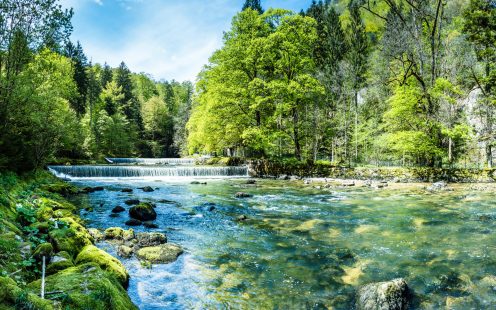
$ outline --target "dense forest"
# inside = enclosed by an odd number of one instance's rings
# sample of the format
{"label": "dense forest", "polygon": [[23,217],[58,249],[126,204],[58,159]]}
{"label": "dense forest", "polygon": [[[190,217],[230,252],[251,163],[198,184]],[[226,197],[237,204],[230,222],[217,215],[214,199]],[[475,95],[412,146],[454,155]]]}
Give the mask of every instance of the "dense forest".
{"label": "dense forest", "polygon": [[174,157],[185,152],[186,138],[185,126],[189,116],[194,85],[189,82],[180,83],[176,81],[156,81],[144,73],[132,73],[123,61],[118,68],[90,63],[79,42],[75,44],[70,41],[72,10],[64,10],[56,0],[9,0],[1,3],[0,39],[0,167],[15,170],[27,170],[42,166],[48,162],[67,158],[78,159],[98,159],[104,156],[127,156]]}
{"label": "dense forest", "polygon": [[496,2],[492,0],[366,0],[314,1],[309,8],[298,13],[280,9],[263,9],[261,1],[247,0],[240,13],[233,18],[231,29],[225,32],[223,46],[213,54],[195,82],[157,81],[145,73],[133,74],[123,61],[117,68],[89,62],[79,42],[70,42],[72,10],[62,8],[56,0],[4,0],[0,8],[0,168],[27,170],[65,159],[100,159],[107,156],[174,157],[197,153],[258,158],[288,158],[307,161],[326,160],[334,164],[359,165],[492,166],[495,141],[496,90]]}
{"label": "dense forest", "polygon": [[226,155],[278,158],[295,158],[299,160],[326,160],[339,164],[414,165],[430,166],[483,165],[491,167],[495,143],[496,81],[496,0],[342,0],[313,2],[310,8],[298,14],[280,9],[263,10],[260,1],[246,1],[243,11],[234,17],[230,30],[225,33],[223,47],[215,52],[199,77],[196,98],[189,123],[188,152],[222,152]]}

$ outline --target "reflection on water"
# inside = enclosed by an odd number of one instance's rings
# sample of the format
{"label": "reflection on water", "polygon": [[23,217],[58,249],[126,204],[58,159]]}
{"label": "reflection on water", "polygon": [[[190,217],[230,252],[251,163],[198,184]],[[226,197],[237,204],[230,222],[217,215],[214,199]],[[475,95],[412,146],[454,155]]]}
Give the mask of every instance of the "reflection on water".
{"label": "reflection on water", "polygon": [[[132,276],[129,291],[134,302],[142,309],[236,308],[250,309],[327,308],[348,309],[353,305],[356,286],[403,276],[415,293],[413,308],[435,309],[451,305],[455,308],[490,308],[496,306],[496,235],[494,194],[490,192],[471,192],[468,186],[461,186],[454,192],[433,194],[410,188],[375,190],[362,188],[318,190],[300,183],[281,181],[258,181],[256,185],[247,185],[244,179],[208,180],[208,185],[194,185],[187,182],[108,180],[75,181],[80,186],[104,186],[106,190],[90,194],[81,202],[95,206],[93,212],[83,211],[83,217],[89,220],[89,226],[100,228],[123,225],[128,218],[126,213],[114,218],[109,217],[112,208],[131,197],[157,204],[159,231],[165,232],[169,240],[184,246],[186,254],[174,263],[145,269],[134,259],[123,260]],[[253,194],[254,198],[236,199],[233,195],[241,190]],[[145,193],[137,188],[145,186],[157,188],[153,193]],[[121,188],[134,188],[134,193],[121,193]],[[239,215],[246,215],[249,220],[237,222]],[[114,254],[115,250],[110,245],[100,244]],[[147,230],[140,226],[137,231]]]}

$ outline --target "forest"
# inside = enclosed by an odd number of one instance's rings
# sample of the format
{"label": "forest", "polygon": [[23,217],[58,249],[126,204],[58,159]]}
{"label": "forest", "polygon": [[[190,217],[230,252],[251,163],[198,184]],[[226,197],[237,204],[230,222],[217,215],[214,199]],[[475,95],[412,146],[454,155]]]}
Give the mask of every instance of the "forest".
{"label": "forest", "polygon": [[101,159],[106,156],[173,157],[201,154],[307,161],[324,160],[336,165],[457,166],[491,167],[495,143],[496,91],[496,2],[492,0],[379,0],[314,1],[308,9],[297,13],[281,9],[264,9],[260,1],[248,0],[232,21],[231,28],[224,33],[223,46],[214,53],[195,82],[157,81],[145,73],[133,73],[123,61],[117,68],[90,62],[79,42],[71,42],[73,9],[63,9],[57,0],[2,0],[0,27],[0,168],[16,170],[28,170],[68,159]]}
{"label": "forest", "polygon": [[496,95],[496,2],[492,0],[415,0],[353,1],[314,1],[306,11],[296,13],[278,9],[263,10],[259,1],[247,1],[244,10],[234,17],[231,28],[224,36],[224,46],[213,54],[208,64],[198,77],[196,98],[188,128],[188,152],[222,152],[227,155],[330,161],[335,164],[401,166],[492,166],[495,139],[494,126]]}

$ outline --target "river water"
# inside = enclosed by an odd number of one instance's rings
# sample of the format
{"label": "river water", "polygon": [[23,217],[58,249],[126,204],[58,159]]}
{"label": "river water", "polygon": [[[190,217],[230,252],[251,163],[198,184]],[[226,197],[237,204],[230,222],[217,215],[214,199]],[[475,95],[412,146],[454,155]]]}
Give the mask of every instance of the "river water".
{"label": "river water", "polygon": [[[88,226],[103,229],[123,225],[128,218],[127,211],[116,218],[109,217],[112,208],[118,205],[127,207],[123,201],[133,198],[156,203],[158,231],[166,234],[169,241],[181,245],[186,251],[176,262],[166,265],[155,265],[150,269],[141,266],[135,258],[122,260],[132,276],[128,292],[139,309],[349,309],[353,307],[356,288],[363,284],[404,277],[414,293],[411,309],[439,309],[450,303],[454,309],[487,309],[496,307],[496,207],[494,190],[485,191],[470,185],[459,185],[453,192],[430,193],[417,186],[400,186],[378,190],[362,187],[318,189],[301,181],[258,180],[255,185],[246,184],[246,178],[201,179],[207,185],[191,184],[192,178],[113,178],[73,179],[76,186],[103,186],[105,190],[81,197],[80,204],[93,206],[94,212],[82,211],[82,217],[88,220]],[[233,196],[240,191],[251,193],[253,198],[238,199]],[[114,247],[102,242],[101,246],[116,256]],[[139,189],[145,186],[156,188],[154,192],[146,193]],[[248,221],[236,221],[239,215],[247,215]],[[132,188],[134,193],[121,193],[122,188]],[[151,231],[142,226],[134,231]]]}

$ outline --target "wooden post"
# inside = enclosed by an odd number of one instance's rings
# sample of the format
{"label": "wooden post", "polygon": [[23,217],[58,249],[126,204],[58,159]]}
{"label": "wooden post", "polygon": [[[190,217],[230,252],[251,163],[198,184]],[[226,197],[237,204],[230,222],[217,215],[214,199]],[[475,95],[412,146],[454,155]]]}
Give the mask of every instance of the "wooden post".
{"label": "wooden post", "polygon": [[44,255],[42,258],[42,273],[41,290],[41,298],[44,299],[45,293],[45,261],[46,259]]}

